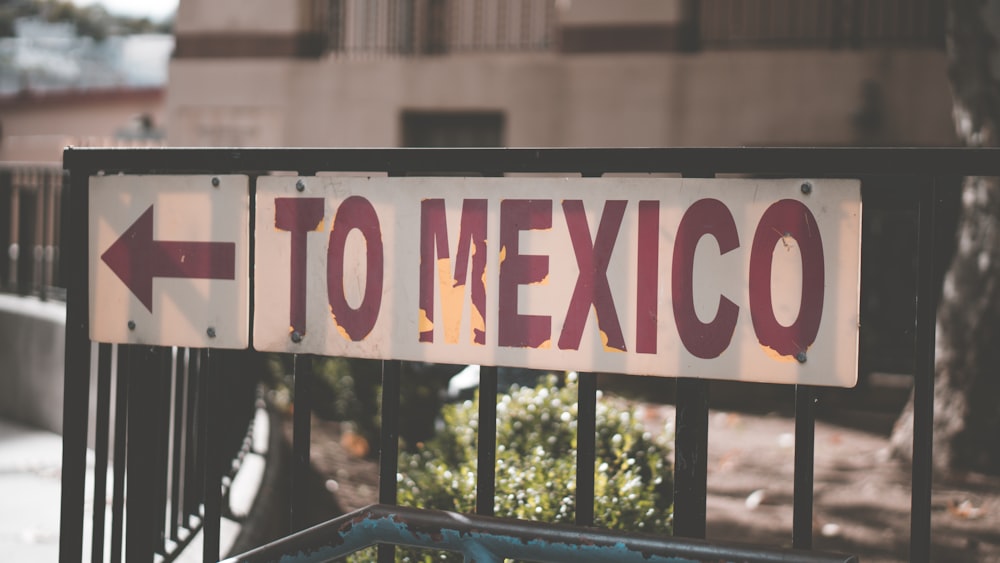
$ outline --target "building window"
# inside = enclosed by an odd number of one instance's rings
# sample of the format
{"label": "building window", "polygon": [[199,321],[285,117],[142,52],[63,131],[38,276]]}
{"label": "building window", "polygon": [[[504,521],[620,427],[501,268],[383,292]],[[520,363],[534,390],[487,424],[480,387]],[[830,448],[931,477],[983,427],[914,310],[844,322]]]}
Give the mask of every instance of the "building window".
{"label": "building window", "polygon": [[402,117],[402,136],[403,146],[410,147],[495,147],[504,146],[504,114],[500,112],[441,112],[405,111]]}

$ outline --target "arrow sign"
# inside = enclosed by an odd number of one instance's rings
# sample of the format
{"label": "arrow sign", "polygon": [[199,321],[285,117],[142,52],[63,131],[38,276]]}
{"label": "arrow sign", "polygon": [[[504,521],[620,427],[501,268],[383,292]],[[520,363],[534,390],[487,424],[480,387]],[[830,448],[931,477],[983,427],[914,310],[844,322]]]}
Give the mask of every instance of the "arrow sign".
{"label": "arrow sign", "polygon": [[101,255],[101,259],[152,314],[152,278],[173,278],[235,280],[235,242],[153,241],[153,204]]}

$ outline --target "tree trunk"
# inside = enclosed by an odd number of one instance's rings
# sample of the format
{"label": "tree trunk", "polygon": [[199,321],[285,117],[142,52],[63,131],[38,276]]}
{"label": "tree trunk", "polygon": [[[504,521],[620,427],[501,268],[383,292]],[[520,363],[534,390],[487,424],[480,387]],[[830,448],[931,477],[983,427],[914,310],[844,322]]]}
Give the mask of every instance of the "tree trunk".
{"label": "tree trunk", "polygon": [[[934,463],[938,470],[1000,473],[1000,450],[997,446],[997,437],[1000,433],[1000,262],[1000,182],[999,178],[969,177],[964,181],[956,252],[944,281],[937,321],[934,409]],[[950,0],[947,4],[946,39],[955,124],[960,139],[968,146],[996,146],[1000,114],[1000,85],[995,77],[993,57],[997,55],[997,35],[987,22],[998,13],[995,0]],[[912,456],[912,398],[897,423],[892,439],[894,451],[906,460]]]}

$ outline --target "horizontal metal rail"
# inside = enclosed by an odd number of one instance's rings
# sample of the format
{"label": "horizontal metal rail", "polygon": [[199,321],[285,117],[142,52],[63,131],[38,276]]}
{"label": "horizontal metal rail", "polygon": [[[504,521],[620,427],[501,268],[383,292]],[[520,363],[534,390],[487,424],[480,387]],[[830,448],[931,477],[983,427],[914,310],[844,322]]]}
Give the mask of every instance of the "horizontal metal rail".
{"label": "horizontal metal rail", "polygon": [[789,562],[810,563],[859,561],[855,556],[824,552],[778,549],[677,538],[669,539],[596,529],[386,505],[371,505],[271,544],[226,560],[230,563],[251,563],[276,561],[313,562],[331,561],[380,543],[458,552],[464,554],[466,562],[486,563],[501,562],[507,557],[541,562],[676,563],[691,561]]}
{"label": "horizontal metal rail", "polygon": [[277,171],[293,171],[304,174],[320,171],[371,172],[400,170],[412,174],[442,172],[462,172],[482,174],[486,171],[509,173],[636,173],[672,173],[701,170],[717,174],[772,174],[814,176],[829,176],[835,174],[863,174],[932,176],[1000,175],[1000,149],[947,147],[941,148],[783,148],[741,147],[737,148],[583,148],[549,149],[522,148],[450,149],[400,148],[382,149],[336,148],[201,148],[155,149],[69,148],[64,154],[66,167],[85,174],[89,171],[160,173],[247,173]]}

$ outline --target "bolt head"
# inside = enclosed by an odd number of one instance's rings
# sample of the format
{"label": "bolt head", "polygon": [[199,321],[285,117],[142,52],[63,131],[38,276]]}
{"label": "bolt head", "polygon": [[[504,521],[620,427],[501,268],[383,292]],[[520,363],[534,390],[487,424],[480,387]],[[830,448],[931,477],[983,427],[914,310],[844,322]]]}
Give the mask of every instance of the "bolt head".
{"label": "bolt head", "polygon": [[303,181],[302,180],[298,180],[295,186],[297,191],[302,192],[305,190],[305,185]]}
{"label": "bolt head", "polygon": [[130,320],[129,320],[127,324],[128,329],[131,331],[135,330],[136,326],[136,324],[134,321]]}
{"label": "bolt head", "polygon": [[804,195],[809,195],[812,191],[813,185],[809,182],[803,182],[800,187],[801,191]]}
{"label": "bolt head", "polygon": [[214,328],[215,327],[209,327],[206,331],[207,336],[210,338],[215,338],[216,336],[216,332]]}
{"label": "bolt head", "polygon": [[807,359],[807,356],[805,352],[800,352],[796,354],[795,359],[800,363],[806,363]]}
{"label": "bolt head", "polygon": [[220,181],[218,177],[213,177],[211,181],[211,183],[213,187],[217,187],[220,185]]}
{"label": "bolt head", "polygon": [[296,343],[300,343],[302,340],[302,335],[297,331],[293,331],[290,336],[292,342]]}

